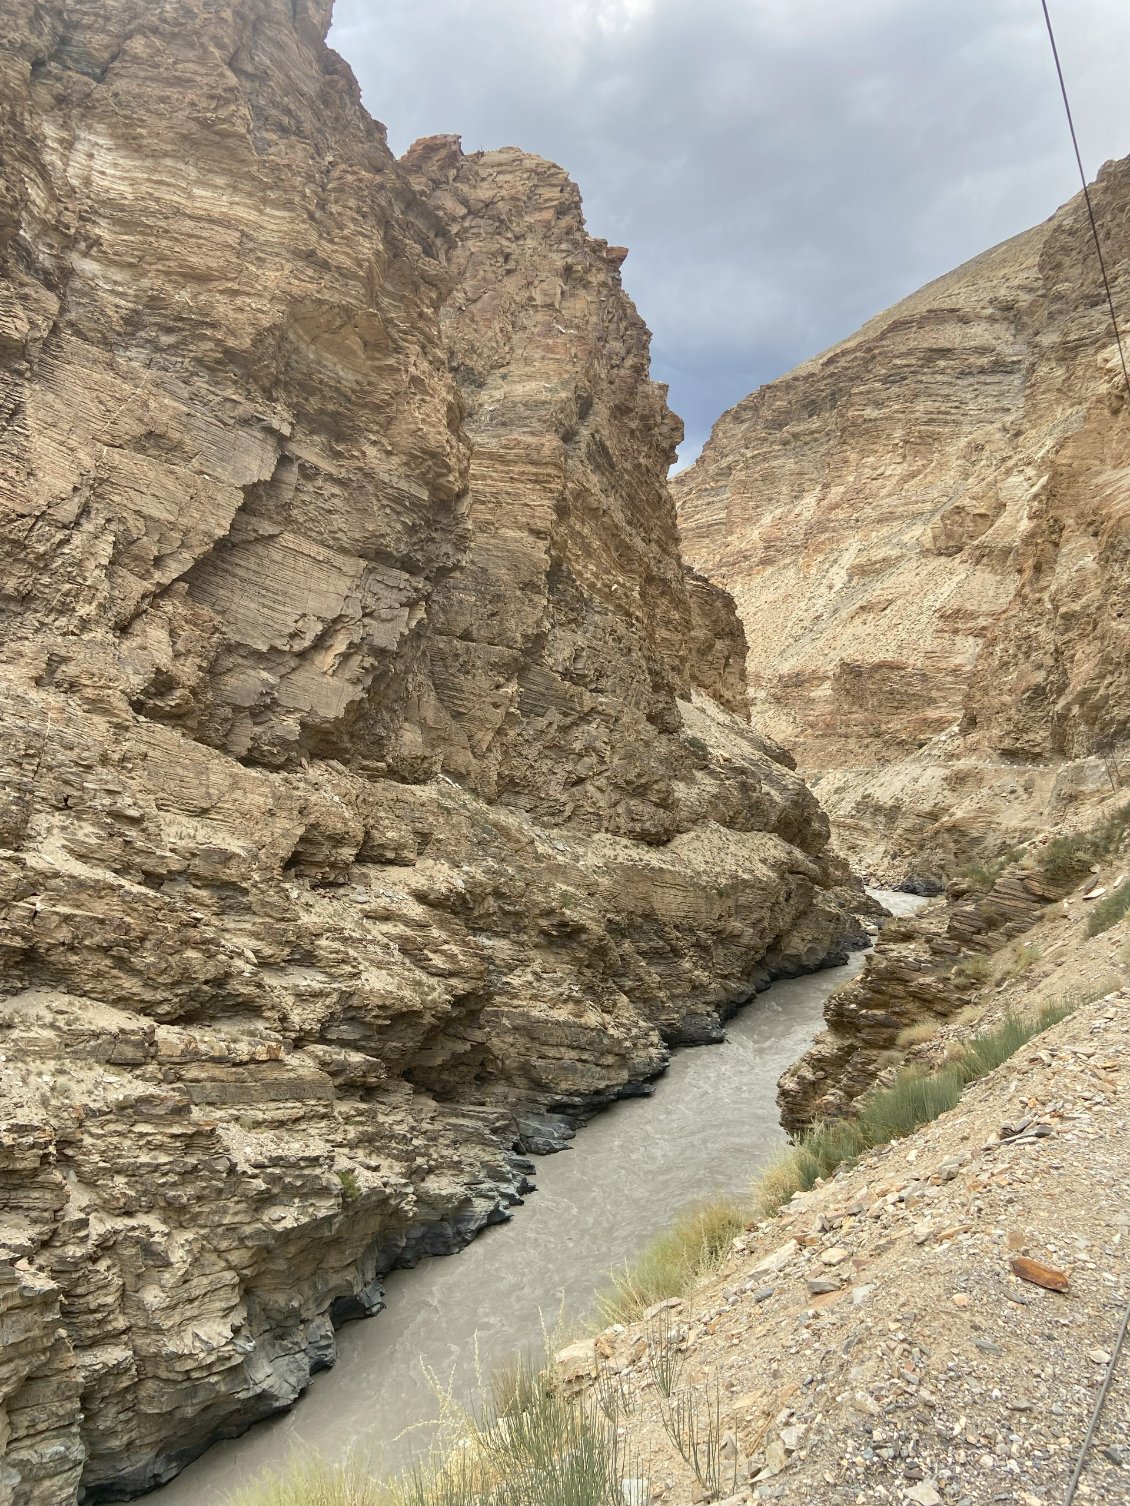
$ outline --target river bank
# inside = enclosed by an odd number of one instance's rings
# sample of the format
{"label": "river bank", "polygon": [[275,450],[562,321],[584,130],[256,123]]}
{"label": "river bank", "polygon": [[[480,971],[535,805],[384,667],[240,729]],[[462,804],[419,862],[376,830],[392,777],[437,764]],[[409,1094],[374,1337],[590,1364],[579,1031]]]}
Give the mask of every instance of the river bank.
{"label": "river bank", "polygon": [[[725,1043],[703,1050],[678,1050],[648,1099],[616,1102],[588,1123],[565,1153],[537,1160],[536,1193],[505,1227],[487,1229],[454,1260],[429,1260],[386,1279],[386,1308],[375,1323],[349,1324],[338,1333],[338,1363],[316,1381],[295,1409],[261,1424],[240,1439],[219,1444],[146,1499],[158,1506],[221,1506],[228,1495],[296,1450],[315,1450],[334,1460],[355,1449],[381,1472],[399,1469],[427,1445],[437,1408],[437,1384],[463,1398],[474,1391],[477,1375],[525,1348],[540,1349],[542,1329],[587,1313],[611,1270],[632,1257],[668,1224],[676,1210],[707,1192],[740,1191],[783,1141],[775,1102],[776,1078],[805,1048],[821,1025],[824,1000],[863,965],[858,953],[846,965],[776,983],[727,1023]],[[923,903],[911,895],[881,895],[891,910],[909,914]]]}

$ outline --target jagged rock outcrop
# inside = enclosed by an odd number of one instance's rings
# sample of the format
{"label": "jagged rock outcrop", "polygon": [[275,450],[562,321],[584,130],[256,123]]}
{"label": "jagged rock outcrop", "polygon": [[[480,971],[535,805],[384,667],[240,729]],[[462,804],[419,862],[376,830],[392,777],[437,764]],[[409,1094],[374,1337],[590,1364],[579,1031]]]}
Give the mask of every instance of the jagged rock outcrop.
{"label": "jagged rock outcrop", "polygon": [[965,958],[992,953],[1032,928],[1073,885],[1072,878],[1053,879],[1029,862],[1012,865],[983,894],[956,880],[946,899],[921,914],[887,922],[860,975],[829,995],[824,1012],[827,1027],[779,1080],[778,1097],[783,1127],[792,1135],[820,1120],[834,1119],[852,1113],[854,1102],[901,1064],[913,1046],[916,1031],[929,1032],[967,1007],[972,980],[957,967]]}
{"label": "jagged rock outcrop", "polygon": [[[719,420],[700,460],[674,483],[684,546],[693,564],[734,593],[749,638],[751,698],[756,720],[795,750],[801,770],[813,775],[843,843],[865,865],[895,882],[909,876],[936,881],[974,857],[992,854],[1047,826],[1073,801],[1100,797],[1130,777],[1130,411],[1082,196],[1037,227],[985,253],[874,319],[853,337],[751,395]],[[1092,192],[1118,308],[1130,306],[1130,159],[1105,166]]]}
{"label": "jagged rock outcrop", "polygon": [[680,430],[648,372],[648,335],[618,280],[623,252],[586,235],[576,189],[556,167],[513,150],[465,157],[451,138],[425,141],[397,164],[341,60],[323,46],[329,6],[312,0],[13,0],[0,44],[0,974],[0,1503],[33,1506],[112,1498],[165,1478],[208,1443],[289,1402],[334,1354],[333,1324],[379,1306],[381,1273],[397,1261],[456,1247],[525,1190],[524,1150],[552,1144],[566,1120],[647,1082],[675,1040],[700,1038],[772,974],[814,968],[853,938],[823,813],[780,749],[744,720],[744,641],[730,601],[681,566],[666,474]]}

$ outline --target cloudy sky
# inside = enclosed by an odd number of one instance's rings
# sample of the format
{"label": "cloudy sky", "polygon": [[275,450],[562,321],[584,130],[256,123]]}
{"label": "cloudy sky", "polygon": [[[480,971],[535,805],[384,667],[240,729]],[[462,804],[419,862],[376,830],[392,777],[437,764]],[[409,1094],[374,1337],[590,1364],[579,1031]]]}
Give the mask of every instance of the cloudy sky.
{"label": "cloudy sky", "polygon": [[[684,460],[696,453],[718,414],[753,389],[849,333],[872,314],[979,251],[1045,217],[1077,190],[1076,173],[1038,0],[337,0],[332,42],[354,67],[370,112],[385,122],[397,153],[422,134],[461,133],[465,150],[516,144],[561,162],[581,186],[591,231],[631,248],[623,280],[654,333],[653,364],[687,426]],[[1106,158],[1130,153],[1130,0],[1050,0],[1089,177]]]}

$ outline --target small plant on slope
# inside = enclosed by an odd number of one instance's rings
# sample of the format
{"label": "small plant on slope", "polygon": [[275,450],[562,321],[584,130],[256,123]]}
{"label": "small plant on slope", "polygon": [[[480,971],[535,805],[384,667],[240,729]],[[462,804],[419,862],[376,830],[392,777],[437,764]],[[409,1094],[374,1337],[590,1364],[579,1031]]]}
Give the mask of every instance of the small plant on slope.
{"label": "small plant on slope", "polygon": [[1130,802],[1119,807],[1100,822],[1082,832],[1070,834],[1053,839],[1040,855],[1039,866],[1046,876],[1055,881],[1064,882],[1081,876],[1094,862],[1114,851],[1130,826]]}
{"label": "small plant on slope", "polygon": [[1087,929],[1090,936],[1098,935],[1110,929],[1130,911],[1130,878],[1099,901],[1095,905],[1089,916]]}
{"label": "small plant on slope", "polygon": [[612,1287],[597,1300],[602,1322],[630,1321],[641,1316],[646,1309],[667,1298],[681,1295],[718,1264],[745,1225],[748,1212],[733,1199],[719,1198],[688,1209],[634,1261],[612,1275]]}
{"label": "small plant on slope", "polygon": [[663,1424],[670,1438],[704,1490],[713,1498],[733,1495],[737,1489],[737,1444],[727,1447],[728,1437],[723,1434],[721,1401],[717,1386],[712,1394],[691,1387],[672,1396],[663,1410]]}
{"label": "small plant on slope", "polygon": [[800,1135],[763,1173],[759,1183],[758,1209],[763,1216],[773,1214],[797,1192],[806,1191],[841,1165],[852,1162],[867,1150],[906,1136],[956,1106],[964,1086],[987,1074],[1021,1049],[1031,1038],[1068,1016],[1083,1000],[1065,1000],[1046,1006],[1034,1017],[1006,1016],[1000,1026],[963,1044],[942,1068],[928,1073],[905,1067],[889,1087],[870,1093],[856,1102],[856,1118],[818,1123]]}

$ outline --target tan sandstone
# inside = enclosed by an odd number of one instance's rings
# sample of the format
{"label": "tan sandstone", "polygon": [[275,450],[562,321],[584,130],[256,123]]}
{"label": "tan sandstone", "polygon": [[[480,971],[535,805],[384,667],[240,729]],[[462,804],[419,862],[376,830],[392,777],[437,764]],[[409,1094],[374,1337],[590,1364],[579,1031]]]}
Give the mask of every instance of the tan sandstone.
{"label": "tan sandstone", "polygon": [[513,150],[465,156],[450,137],[422,142],[397,164],[342,61],[323,46],[329,6],[318,0],[9,0],[0,47],[0,1480],[2,1506],[59,1506],[144,1489],[220,1436],[291,1402],[335,1353],[334,1324],[380,1306],[382,1273],[396,1262],[455,1248],[524,1192],[528,1151],[556,1145],[573,1121],[660,1070],[671,1042],[716,1037],[720,1018],[773,975],[816,967],[854,935],[823,813],[780,749],[745,720],[744,641],[730,600],[682,567],[665,475],[681,430],[648,372],[648,334],[618,281],[623,252],[587,236],[576,189],[557,167]]}
{"label": "tan sandstone", "polygon": [[[1053,824],[1078,802],[1098,799],[1130,776],[1130,409],[1081,195],[1043,224],[983,254],[872,320],[851,338],[749,396],[719,420],[700,460],[674,482],[684,546],[693,564],[733,592],[747,632],[752,706],[759,724],[795,750],[800,768],[813,777],[847,851],[887,879],[937,878]],[[1130,158],[1104,167],[1092,192],[1117,306],[1130,307]]]}

